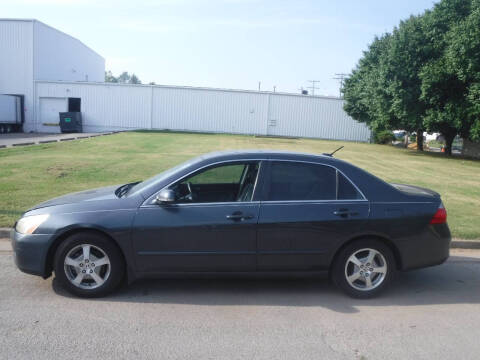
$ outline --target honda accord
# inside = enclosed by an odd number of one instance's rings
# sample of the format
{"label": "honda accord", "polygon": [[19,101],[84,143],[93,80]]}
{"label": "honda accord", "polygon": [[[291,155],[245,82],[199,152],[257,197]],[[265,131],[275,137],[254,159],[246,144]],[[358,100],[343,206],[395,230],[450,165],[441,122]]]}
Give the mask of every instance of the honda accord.
{"label": "honda accord", "polygon": [[274,151],[233,151],[208,154],[186,162],[144,181],[69,194],[34,206],[17,221],[11,235],[15,261],[21,271],[47,278],[54,272],[60,284],[73,294],[84,297],[104,296],[114,290],[123,281],[130,283],[136,279],[177,274],[267,274],[328,272],[336,285],[351,296],[365,298],[377,295],[390,283],[396,272],[440,264],[448,258],[451,236],[446,220],[446,211],[437,192],[411,185],[390,184],[357,167],[326,154],[319,155]]}

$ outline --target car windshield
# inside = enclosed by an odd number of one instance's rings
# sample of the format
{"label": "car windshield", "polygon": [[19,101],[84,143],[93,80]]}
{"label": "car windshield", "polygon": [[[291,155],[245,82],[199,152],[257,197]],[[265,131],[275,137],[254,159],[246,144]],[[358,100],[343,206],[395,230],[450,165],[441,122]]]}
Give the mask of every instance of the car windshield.
{"label": "car windshield", "polygon": [[138,183],[129,189],[127,196],[141,191],[147,188],[151,185],[156,183],[170,176],[174,173],[191,165],[195,160],[190,160],[182,163],[164,171],[152,177]]}

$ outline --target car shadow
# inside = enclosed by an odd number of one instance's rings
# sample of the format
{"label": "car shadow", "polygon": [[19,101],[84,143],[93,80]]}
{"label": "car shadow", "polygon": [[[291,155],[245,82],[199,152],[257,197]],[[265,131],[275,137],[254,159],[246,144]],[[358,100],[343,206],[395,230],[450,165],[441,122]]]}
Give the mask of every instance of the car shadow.
{"label": "car shadow", "polygon": [[[107,297],[87,300],[94,301],[168,304],[182,304],[206,306],[271,306],[324,307],[336,312],[353,313],[360,311],[361,307],[382,306],[409,306],[447,304],[480,304],[480,262],[478,258],[459,256],[452,256],[445,265],[413,271],[398,273],[394,282],[380,297],[366,300],[349,298],[331,284],[326,276],[309,276],[281,278],[275,277],[257,278],[246,277],[240,278],[195,278],[140,280],[128,286],[124,286]],[[61,296],[74,297],[59,286],[55,278],[52,283],[55,292]]]}

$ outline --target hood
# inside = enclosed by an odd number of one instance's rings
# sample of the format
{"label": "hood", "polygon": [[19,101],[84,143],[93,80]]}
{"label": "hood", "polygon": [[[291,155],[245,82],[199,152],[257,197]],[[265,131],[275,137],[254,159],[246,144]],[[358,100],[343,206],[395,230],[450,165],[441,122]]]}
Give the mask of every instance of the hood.
{"label": "hood", "polygon": [[394,187],[398,190],[408,195],[412,195],[427,196],[435,198],[439,198],[440,194],[432,190],[412,185],[400,184],[391,183],[390,185]]}
{"label": "hood", "polygon": [[115,190],[121,185],[113,185],[115,186],[110,186],[73,193],[67,194],[41,203],[36,205],[29,210],[32,210],[52,206],[70,204],[85,202],[90,201],[96,201],[116,199]]}

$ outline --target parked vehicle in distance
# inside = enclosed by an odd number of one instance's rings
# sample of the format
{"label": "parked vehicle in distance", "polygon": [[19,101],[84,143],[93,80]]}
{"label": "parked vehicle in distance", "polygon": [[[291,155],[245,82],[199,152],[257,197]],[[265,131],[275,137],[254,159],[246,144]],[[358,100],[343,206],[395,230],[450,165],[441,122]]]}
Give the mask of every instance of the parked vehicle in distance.
{"label": "parked vehicle in distance", "polygon": [[40,204],[25,213],[17,222],[11,236],[17,266],[23,271],[47,278],[54,272],[61,284],[73,294],[86,297],[102,296],[114,290],[125,278],[129,283],[139,278],[161,276],[168,274],[221,273],[277,273],[329,271],[333,282],[351,296],[363,298],[375,296],[390,283],[396,271],[414,269],[443,263],[448,257],[451,237],[440,196],[436,192],[410,185],[389,184],[361,169],[331,156],[272,151],[232,151],[205,155],[177,166],[143,182],[108,187],[66,195]]}

